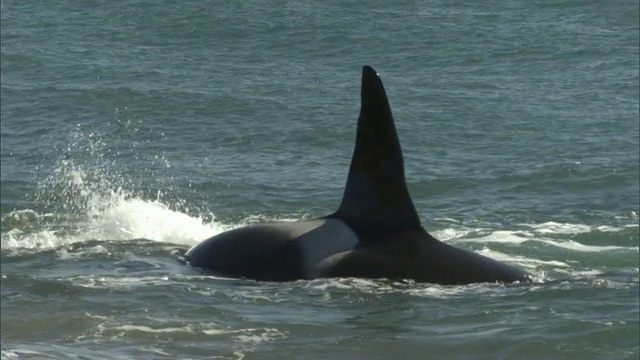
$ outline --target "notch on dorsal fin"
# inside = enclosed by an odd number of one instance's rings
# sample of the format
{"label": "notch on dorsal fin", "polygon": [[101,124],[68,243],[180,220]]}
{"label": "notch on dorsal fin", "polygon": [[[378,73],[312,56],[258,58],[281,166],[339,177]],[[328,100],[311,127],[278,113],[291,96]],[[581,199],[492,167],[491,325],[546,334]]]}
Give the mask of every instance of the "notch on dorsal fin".
{"label": "notch on dorsal fin", "polygon": [[394,122],[384,87],[381,80],[375,70],[368,66],[363,66],[361,93],[361,109],[358,121],[356,141],[343,198],[338,211],[330,216],[341,219],[357,231],[385,232],[421,228],[420,221],[407,188],[405,180],[403,157]]}

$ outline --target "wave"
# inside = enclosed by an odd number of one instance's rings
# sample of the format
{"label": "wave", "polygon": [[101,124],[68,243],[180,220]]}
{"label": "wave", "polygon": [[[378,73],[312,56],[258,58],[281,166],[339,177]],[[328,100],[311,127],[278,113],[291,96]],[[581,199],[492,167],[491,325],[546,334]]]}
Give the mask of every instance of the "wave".
{"label": "wave", "polygon": [[233,226],[219,223],[214,220],[207,222],[203,216],[194,216],[172,209],[158,200],[146,200],[138,198],[132,198],[121,192],[115,192],[94,200],[100,202],[99,206],[91,207],[87,216],[77,219],[71,219],[67,216],[53,213],[38,213],[32,209],[14,211],[2,217],[3,223],[10,223],[12,228],[0,236],[3,251],[11,249],[32,249],[41,251],[55,249],[65,245],[96,240],[109,241],[124,241],[138,239],[146,239],[174,244],[193,245],[206,238],[221,232]]}
{"label": "wave", "polygon": [[[221,232],[250,223],[274,221],[290,221],[311,216],[307,214],[289,214],[274,217],[256,214],[228,223],[218,221],[214,213],[207,209],[200,209],[183,199],[171,199],[171,194],[159,192],[154,193],[130,190],[133,186],[126,178],[109,169],[109,161],[102,157],[107,152],[98,140],[91,140],[89,145],[74,145],[71,152],[58,160],[52,173],[43,183],[35,199],[47,210],[33,209],[14,210],[2,216],[2,231],[0,235],[3,256],[9,256],[57,250],[60,260],[69,260],[89,254],[103,254],[113,247],[91,242],[130,243],[143,239],[159,243],[176,245],[187,248]],[[549,222],[525,224],[490,224],[479,221],[461,221],[444,217],[435,220],[437,226],[429,226],[434,236],[446,242],[461,245],[483,255],[527,269],[543,280],[549,271],[565,272],[571,271],[590,254],[601,254],[602,259],[588,262],[593,266],[610,267],[614,260],[623,267],[637,269],[637,254],[639,250],[638,224],[596,225]],[[77,165],[72,159],[79,150],[97,154],[90,157],[89,163]],[[83,244],[70,251],[65,248],[72,244]],[[75,135],[76,139],[87,139],[81,135]],[[622,263],[616,256],[624,256]]]}
{"label": "wave", "polygon": [[[605,226],[589,226],[581,224],[566,224],[557,231],[554,231],[546,226],[535,225],[528,225],[534,228],[543,228],[543,232],[515,230],[511,231],[500,230],[492,231],[488,235],[476,238],[450,239],[453,243],[484,243],[482,244],[494,243],[518,245],[528,242],[536,242],[564,249],[580,252],[599,252],[617,250],[633,251],[638,252],[640,247],[634,246],[598,245],[591,245],[583,244],[573,240],[567,239],[559,239],[542,236],[542,234],[567,235],[568,234],[572,235],[585,233],[618,232],[624,232],[626,228],[619,228],[607,227],[606,232],[601,229]],[[580,231],[575,232],[567,232],[566,228],[573,228]],[[477,229],[471,229],[463,234],[465,235],[469,232],[477,231]],[[444,231],[450,231],[449,229]]]}
{"label": "wave", "polygon": [[[228,224],[215,221],[215,214],[193,215],[172,208],[171,204],[163,203],[162,199],[148,200],[133,196],[120,189],[104,194],[95,194],[90,200],[84,217],[58,213],[39,213],[32,209],[16,210],[3,216],[2,221],[9,230],[1,234],[3,250],[18,249],[51,250],[70,244],[97,240],[104,241],[124,241],[138,239],[147,239],[159,242],[191,246],[209,237],[230,229],[250,223],[273,221],[293,221],[294,217],[268,217],[257,214],[248,216],[236,223]],[[585,244],[566,238],[570,235],[596,233],[617,233],[629,231],[630,227],[615,227],[603,225],[593,225],[546,222],[541,224],[518,224],[514,230],[497,230],[484,227],[466,227],[459,225],[433,231],[433,235],[447,242],[458,244],[479,244],[487,246],[491,244],[511,245],[515,246],[530,242],[543,244],[577,252],[598,252],[618,250],[639,252],[639,246],[621,246],[608,244],[596,245]],[[487,253],[492,257],[502,257],[495,253]]]}

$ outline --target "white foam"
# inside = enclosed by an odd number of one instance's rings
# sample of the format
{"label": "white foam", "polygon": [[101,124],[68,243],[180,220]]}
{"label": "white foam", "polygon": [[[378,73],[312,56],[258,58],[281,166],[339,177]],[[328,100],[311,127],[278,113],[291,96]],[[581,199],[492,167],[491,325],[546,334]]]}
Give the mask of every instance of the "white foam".
{"label": "white foam", "polygon": [[631,224],[630,226],[628,225],[621,227],[608,226],[606,225],[597,226],[596,229],[601,232],[618,232],[623,231],[625,227],[633,227],[633,226],[637,227],[637,225]]}
{"label": "white foam", "polygon": [[274,328],[265,328],[261,329],[243,329],[242,334],[236,336],[236,340],[240,342],[249,343],[255,344],[263,342],[286,338],[286,333]]}
{"label": "white foam", "polygon": [[146,325],[122,324],[114,324],[108,321],[98,326],[101,333],[108,331],[115,331],[120,333],[135,332],[154,334],[200,333],[210,336],[224,336],[231,335],[235,341],[242,343],[256,344],[261,342],[272,341],[277,339],[286,338],[286,332],[273,328],[257,328],[231,329],[221,328],[218,324],[212,323],[208,323],[188,324],[180,327],[170,326],[165,326],[161,323],[152,326]]}
{"label": "white foam", "polygon": [[[213,221],[205,223],[202,217],[194,217],[184,213],[170,209],[167,205],[158,200],[151,201],[133,197],[128,197],[122,192],[114,192],[106,196],[98,196],[91,199],[92,204],[87,208],[87,217],[78,221],[74,233],[49,228],[28,232],[15,228],[1,235],[1,242],[3,249],[35,249],[42,250],[53,249],[65,245],[93,240],[116,240],[123,241],[142,238],[162,242],[189,245],[194,245],[207,238],[233,227]],[[52,216],[48,214],[39,214],[32,210],[22,210],[6,215],[12,217],[24,217],[26,213],[36,221]],[[60,254],[64,257],[70,254]]]}
{"label": "white foam", "polygon": [[90,222],[87,231],[84,236],[92,239],[103,240],[123,240],[143,238],[157,241],[190,245],[194,245],[206,238],[221,232],[228,227],[214,221],[206,224],[201,217],[195,217],[173,210],[158,200],[150,201],[137,198],[127,198],[122,192],[113,194],[107,199],[95,199],[101,203],[90,208]]}
{"label": "white foam", "polygon": [[[480,295],[500,296],[504,294],[503,290],[505,285],[496,283],[492,284],[446,285],[441,285],[425,283],[417,283],[411,280],[399,281],[393,281],[385,279],[332,278],[330,279],[320,279],[307,282],[305,288],[320,291],[323,295],[323,301],[327,301],[331,299],[331,294],[335,291],[339,292],[352,289],[357,290],[358,293],[366,293],[375,295],[393,293],[405,293],[415,296],[436,299],[443,299],[463,297],[471,294]],[[537,278],[534,278],[534,282],[543,282]]]}
{"label": "white foam", "polygon": [[[107,162],[104,155],[106,145],[94,134],[85,134],[79,130],[72,132],[70,142],[48,176],[40,182],[40,189],[36,195],[39,205],[53,206],[59,209],[54,213],[41,214],[31,209],[16,210],[3,217],[3,226],[6,220],[11,224],[15,224],[15,228],[2,234],[1,242],[3,249],[31,249],[46,250],[74,243],[92,240],[118,240],[123,241],[142,238],[151,240],[178,244],[193,245],[230,227],[215,221],[213,214],[206,214],[206,218],[211,220],[205,222],[205,216],[193,216],[188,214],[188,210],[182,212],[175,209],[180,207],[162,200],[162,193],[158,193],[155,200],[144,198],[123,187],[130,182],[127,178],[111,170],[114,164]],[[79,164],[75,159],[77,153],[83,153]]]}
{"label": "white foam", "polygon": [[192,328],[188,325],[183,327],[176,327],[156,328],[152,328],[148,326],[132,325],[122,325],[115,328],[124,331],[132,332],[134,331],[152,333],[180,333],[184,332],[189,333],[193,332]]}
{"label": "white foam", "polygon": [[[605,245],[599,246],[582,244],[573,240],[553,239],[541,236],[535,232],[525,231],[509,231],[499,230],[491,232],[489,235],[477,238],[451,238],[450,241],[454,243],[483,243],[481,244],[494,243],[516,245],[520,245],[526,242],[537,242],[556,247],[579,252],[601,252],[618,250],[633,251],[639,252],[640,247],[630,247],[610,245]],[[574,234],[574,232],[564,232],[570,229],[583,231],[585,226],[591,230],[591,228],[585,225],[563,224],[567,226],[560,227],[560,233],[569,234]],[[545,225],[543,233],[549,234],[552,231]],[[463,236],[469,233],[469,231],[458,232],[458,236]],[[614,231],[610,228],[607,230]]]}
{"label": "white foam", "polygon": [[19,355],[17,351],[15,350],[3,350],[0,352],[1,358],[3,360],[14,360],[19,358]]}
{"label": "white foam", "polygon": [[[452,242],[461,243],[485,243],[489,242],[494,243],[509,244],[518,245],[531,239],[523,236],[529,235],[520,231],[508,231],[498,230],[490,233],[489,235],[478,238],[470,238],[458,239],[452,240]],[[467,235],[470,231],[462,232],[462,236]]]}
{"label": "white foam", "polygon": [[47,358],[51,358],[51,355],[46,353],[33,350],[29,349],[15,349],[7,351],[2,349],[1,353],[1,360],[12,360],[19,359],[22,355],[26,358],[40,358],[42,359]]}
{"label": "white foam", "polygon": [[492,250],[486,248],[478,251],[478,253],[502,262],[506,262],[529,268],[535,268],[542,265],[557,267],[570,267],[570,265],[564,262],[552,260],[548,261],[525,257],[513,255],[509,255],[504,253]]}
{"label": "white foam", "polygon": [[587,225],[577,224],[564,223],[550,222],[546,222],[541,224],[523,224],[521,225],[532,227],[537,233],[544,234],[574,234],[587,233],[592,231],[591,227]]}
{"label": "white foam", "polygon": [[460,221],[452,218],[433,218],[433,220],[440,221],[442,221],[454,223],[460,223]]}
{"label": "white foam", "polygon": [[590,270],[577,271],[573,270],[574,271],[568,270],[565,272],[570,273],[574,276],[579,276],[590,277],[597,276],[605,274],[602,270],[596,270],[592,269]]}
{"label": "white foam", "polygon": [[559,241],[548,239],[537,239],[537,241],[550,245],[574,251],[585,252],[600,252],[616,250],[622,250],[633,251],[638,252],[640,249],[637,247],[611,246],[602,246],[586,245],[576,242],[572,240],[563,241]]}
{"label": "white foam", "polygon": [[125,288],[132,289],[144,286],[152,285],[153,286],[164,285],[170,280],[168,276],[150,276],[128,277],[124,277],[120,276],[118,277],[96,276],[91,275],[87,276],[78,276],[69,279],[77,286],[88,288],[105,289]]}
{"label": "white foam", "polygon": [[32,233],[27,233],[19,229],[13,229],[2,235],[0,240],[3,250],[20,249],[49,249],[58,247],[62,242],[60,238],[51,230],[43,230]]}

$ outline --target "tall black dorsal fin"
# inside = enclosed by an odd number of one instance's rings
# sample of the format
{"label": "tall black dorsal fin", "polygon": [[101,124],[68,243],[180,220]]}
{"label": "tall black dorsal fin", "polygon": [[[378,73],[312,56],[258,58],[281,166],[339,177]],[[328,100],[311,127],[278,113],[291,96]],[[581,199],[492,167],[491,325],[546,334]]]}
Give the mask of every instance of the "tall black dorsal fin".
{"label": "tall black dorsal fin", "polygon": [[422,227],[420,221],[407,188],[405,180],[403,156],[391,111],[382,81],[374,69],[368,66],[363,66],[361,93],[361,109],[358,121],[356,141],[343,198],[338,211],[331,216],[341,219],[356,230],[378,232],[395,231]]}

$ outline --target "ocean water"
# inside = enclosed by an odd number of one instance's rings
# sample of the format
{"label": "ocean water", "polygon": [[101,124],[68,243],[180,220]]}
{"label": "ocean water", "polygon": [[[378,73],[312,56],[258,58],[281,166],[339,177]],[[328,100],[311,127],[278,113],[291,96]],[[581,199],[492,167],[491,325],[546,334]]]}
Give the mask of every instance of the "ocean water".
{"label": "ocean water", "polygon": [[[637,359],[640,350],[639,257],[639,5],[637,1],[323,1],[164,1],[126,0],[118,2],[72,1],[42,2],[7,0],[1,2],[1,359],[428,359]],[[530,285],[443,286],[398,280],[336,279],[275,283],[217,277],[179,263],[180,254],[206,238],[242,224],[323,216],[339,205],[354,142],[362,65],[373,65],[385,83],[403,147],[409,189],[425,227],[439,239],[528,270],[537,281]]]}

